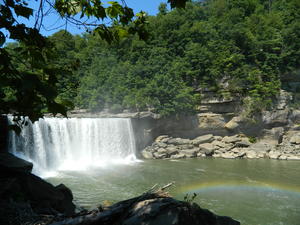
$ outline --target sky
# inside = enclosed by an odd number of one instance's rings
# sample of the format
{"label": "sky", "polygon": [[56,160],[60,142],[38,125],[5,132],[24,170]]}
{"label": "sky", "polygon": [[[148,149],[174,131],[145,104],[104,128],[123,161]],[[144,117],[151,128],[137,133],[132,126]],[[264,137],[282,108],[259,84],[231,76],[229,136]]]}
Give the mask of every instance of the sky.
{"label": "sky", "polygon": [[[84,28],[80,28],[70,24],[69,23],[67,27],[65,27],[65,25],[56,12],[53,11],[52,13],[49,13],[49,16],[45,17],[43,22],[44,26],[43,28],[42,26],[40,31],[43,35],[48,36],[62,29],[67,29],[70,33],[75,34],[79,34],[85,32]],[[125,0],[127,6],[133,9],[136,14],[142,10],[146,12],[150,15],[156,15],[158,11],[158,7],[160,3],[165,2],[163,3],[167,3],[167,0]],[[25,19],[19,18],[18,21],[27,24],[25,25],[33,26],[35,21],[34,17],[31,17],[29,22]],[[38,8],[39,1],[28,1],[30,2],[29,7],[31,7],[35,9]],[[102,2],[106,2],[110,0],[105,0]]]}

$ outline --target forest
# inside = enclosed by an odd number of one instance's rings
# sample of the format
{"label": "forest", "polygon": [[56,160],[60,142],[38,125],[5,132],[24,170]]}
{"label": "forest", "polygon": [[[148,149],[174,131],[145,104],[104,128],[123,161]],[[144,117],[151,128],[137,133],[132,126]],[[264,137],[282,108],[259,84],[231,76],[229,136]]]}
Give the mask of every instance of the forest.
{"label": "forest", "polygon": [[[108,43],[99,36],[92,33],[85,33],[81,35],[73,35],[64,30],[59,31],[48,38],[56,52],[47,63],[55,68],[65,68],[56,71],[56,83],[57,93],[56,102],[62,103],[70,109],[79,108],[94,111],[108,110],[114,113],[125,111],[151,111],[164,116],[194,112],[204,92],[214,92],[217,96],[224,98],[239,97],[250,113],[257,112],[271,107],[276,96],[282,88],[293,92],[296,98],[300,89],[289,84],[291,80],[299,81],[300,57],[300,0],[230,0],[189,1],[184,9],[177,8],[171,11],[163,2],[159,7],[159,13],[155,16],[147,16],[146,32],[147,37],[141,40],[139,36],[126,34],[119,40]],[[8,43],[5,48],[14,56],[13,62],[21,70],[28,70],[24,65],[28,59],[20,54],[20,43]],[[4,98],[6,102],[15,98],[13,90],[6,89]],[[42,108],[42,112],[47,112],[48,108]]]}

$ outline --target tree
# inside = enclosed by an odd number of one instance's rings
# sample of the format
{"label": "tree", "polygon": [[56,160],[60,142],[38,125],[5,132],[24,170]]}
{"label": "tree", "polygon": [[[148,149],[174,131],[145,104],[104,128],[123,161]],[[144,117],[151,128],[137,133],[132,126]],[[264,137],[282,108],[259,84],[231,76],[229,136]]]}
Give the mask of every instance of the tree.
{"label": "tree", "polygon": [[[78,94],[81,106],[97,110],[104,106],[108,108],[115,103],[127,110],[149,110],[165,115],[183,113],[187,112],[196,107],[198,98],[202,94],[197,92],[213,91],[216,96],[225,98],[238,97],[245,100],[245,108],[251,108],[250,113],[258,113],[262,110],[270,108],[282,86],[282,82],[286,83],[296,75],[299,70],[299,42],[295,41],[300,38],[298,29],[300,8],[296,0],[280,1],[273,1],[272,10],[265,6],[264,2],[256,0],[228,1],[222,0],[205,1],[194,1],[187,4],[185,10],[176,9],[165,13],[164,6],[160,6],[161,11],[155,16],[147,16],[149,37],[146,42],[140,41],[137,37],[133,36],[124,39],[117,44],[105,45],[91,35],[86,36],[87,49],[82,52],[96,52],[82,57],[89,59],[84,66],[85,72],[80,74],[80,86]],[[179,99],[176,94],[185,97]],[[291,88],[295,88],[295,83]]]}
{"label": "tree", "polygon": [[[55,64],[53,60],[56,54],[56,49],[52,42],[40,33],[40,29],[44,22],[47,7],[56,11],[66,23],[72,23],[84,27],[89,32],[94,32],[109,43],[120,40],[123,37],[132,34],[137,34],[142,40],[147,38],[145,13],[143,12],[134,15],[133,10],[126,5],[124,0],[122,5],[114,1],[108,2],[108,6],[104,7],[101,0],[74,0],[70,1],[64,0],[39,0],[39,7],[37,11],[37,17],[32,28],[18,22],[17,17],[22,17],[30,21],[32,18],[33,10],[29,5],[29,0],[3,0],[0,4],[0,114],[14,113],[16,121],[20,121],[21,116],[28,116],[33,122],[44,115],[45,111],[55,114],[60,113],[66,116],[67,105],[70,105],[63,99],[57,99],[58,94],[57,87],[57,78],[59,73],[65,73],[70,72],[66,65]],[[172,8],[179,7],[184,7],[187,0],[168,0]],[[18,45],[13,45],[8,48],[5,47],[7,37],[18,42]],[[103,23],[104,19],[109,19],[111,24],[107,26]],[[16,64],[20,55],[23,61]],[[91,23],[91,19],[96,22]]]}

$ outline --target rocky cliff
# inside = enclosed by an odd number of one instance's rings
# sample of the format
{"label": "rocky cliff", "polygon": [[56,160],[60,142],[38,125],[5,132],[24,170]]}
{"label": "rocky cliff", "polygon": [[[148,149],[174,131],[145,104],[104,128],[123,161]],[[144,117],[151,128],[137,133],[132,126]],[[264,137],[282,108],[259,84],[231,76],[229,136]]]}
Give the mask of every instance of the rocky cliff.
{"label": "rocky cliff", "polygon": [[281,91],[274,108],[269,111],[264,111],[251,118],[243,116],[243,109],[238,99],[220,99],[209,96],[203,100],[199,108],[199,113],[195,115],[176,118],[159,119],[151,123],[152,127],[148,126],[147,133],[147,138],[152,137],[153,141],[152,145],[145,148],[142,152],[143,158],[173,158],[196,157],[207,157],[209,156],[227,158],[261,158],[284,159],[300,159],[300,110],[289,107],[289,103],[291,100],[291,95],[285,91]]}
{"label": "rocky cliff", "polygon": [[[131,118],[133,127],[135,134],[138,153],[145,149],[142,155],[154,158],[163,158],[169,156],[149,156],[148,152],[156,153],[157,149],[157,144],[165,146],[166,143],[172,150],[176,137],[185,141],[182,142],[189,142],[189,147],[179,144],[177,150],[197,149],[197,156],[204,155],[200,154],[202,146],[194,145],[193,141],[207,135],[213,136],[212,140],[202,143],[216,154],[208,154],[216,157],[233,158],[239,157],[256,158],[264,157],[286,159],[297,159],[298,155],[297,151],[300,137],[299,133],[300,127],[300,110],[294,109],[289,106],[292,99],[292,95],[285,91],[281,90],[279,95],[272,110],[259,113],[254,117],[250,119],[242,114],[244,109],[239,98],[219,98],[212,92],[205,93],[198,108],[198,113],[193,115],[177,116],[162,118],[158,115],[150,112],[127,112],[116,114],[112,114],[104,112],[96,113],[91,113],[84,110],[71,111],[68,116],[73,117],[109,118],[113,117],[122,118]],[[160,144],[161,139],[160,135],[167,135],[169,141]],[[238,143],[247,140],[248,146],[242,146],[243,150],[239,151],[240,147]],[[265,150],[266,154],[255,154],[260,148]],[[237,137],[239,141],[228,142],[228,139],[236,139]],[[249,154],[245,154],[246,148]],[[219,155],[218,151],[224,151]],[[254,153],[253,148],[257,150]],[[233,154],[229,154],[231,150]],[[190,156],[194,154],[188,153]],[[165,152],[161,149],[160,151]]]}

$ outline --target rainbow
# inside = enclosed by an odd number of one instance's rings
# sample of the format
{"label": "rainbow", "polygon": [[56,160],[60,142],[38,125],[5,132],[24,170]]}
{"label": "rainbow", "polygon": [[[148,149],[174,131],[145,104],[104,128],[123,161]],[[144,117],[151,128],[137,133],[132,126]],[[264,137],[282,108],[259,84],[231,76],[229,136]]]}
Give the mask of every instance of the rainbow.
{"label": "rainbow", "polygon": [[243,190],[243,189],[248,191],[251,190],[272,191],[276,191],[287,192],[299,195],[300,198],[300,187],[296,186],[281,184],[277,183],[263,182],[248,182],[224,181],[210,181],[208,182],[204,182],[191,184],[186,186],[180,187],[177,189],[176,194],[192,193],[196,193],[208,191],[229,190],[237,190],[235,189]]}

